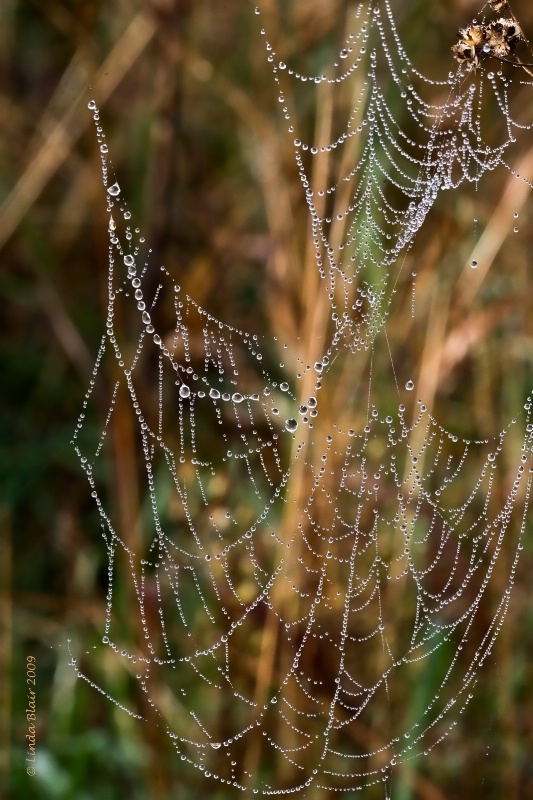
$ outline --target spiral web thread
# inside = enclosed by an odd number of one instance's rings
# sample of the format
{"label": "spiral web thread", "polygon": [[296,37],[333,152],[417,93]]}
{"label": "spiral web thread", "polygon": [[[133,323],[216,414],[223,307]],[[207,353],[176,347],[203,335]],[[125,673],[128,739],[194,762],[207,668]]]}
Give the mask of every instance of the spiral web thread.
{"label": "spiral web thread", "polygon": [[[160,724],[187,768],[199,770],[210,780],[259,795],[330,790],[355,793],[376,785],[389,797],[395,766],[427,753],[457,725],[506,615],[530,496],[532,437],[530,406],[493,439],[469,442],[445,430],[417,397],[413,380],[394,385],[385,399],[372,386],[372,359],[386,344],[387,327],[394,314],[394,291],[416,236],[439,194],[481,181],[485,172],[501,167],[520,126],[511,116],[508,97],[509,79],[487,70],[468,75],[459,68],[440,82],[423,78],[402,48],[389,3],[360,3],[350,34],[327,75],[309,77],[279,60],[263,28],[261,32],[308,205],[321,295],[316,303],[327,310],[327,333],[319,357],[310,364],[290,342],[283,351],[284,380],[274,379],[265,365],[273,344],[212,317],[161,267],[157,276],[111,168],[95,102],[89,104],[96,122],[109,214],[109,301],[106,328],[73,440],[98,510],[108,562],[107,612],[101,644],[135,681],[152,712],[151,720],[135,706],[120,706],[143,724]],[[110,455],[109,424],[126,403],[135,416],[148,497],[142,512],[142,554],[115,528],[113,503],[99,487]],[[286,86],[352,82],[356,99],[341,135],[317,148],[298,138],[298,121],[285,99]],[[447,667],[434,676],[434,692],[415,718],[375,716],[374,705],[391,703],[402,685],[412,686],[424,661],[433,665],[443,650]],[[327,153],[349,162],[340,182],[313,184],[313,164]],[[338,385],[346,388],[342,414],[326,432],[320,424],[321,398]],[[96,443],[87,422],[111,374],[114,378],[103,427]],[[499,109],[504,136],[487,145],[482,110],[490,101]],[[493,491],[498,468],[514,463],[514,479],[505,498]],[[136,379],[143,367],[154,371],[154,396],[141,396]],[[501,590],[501,547],[512,534],[514,552]],[[123,616],[137,620],[141,639],[133,646],[124,633]],[[114,591],[119,583],[129,585],[131,606],[117,610]],[[410,119],[409,133],[396,120],[399,104]],[[362,391],[349,390],[348,375],[358,376]],[[116,319],[131,326],[128,340]],[[399,621],[411,636],[398,636]],[[79,676],[89,680],[73,656]]]}

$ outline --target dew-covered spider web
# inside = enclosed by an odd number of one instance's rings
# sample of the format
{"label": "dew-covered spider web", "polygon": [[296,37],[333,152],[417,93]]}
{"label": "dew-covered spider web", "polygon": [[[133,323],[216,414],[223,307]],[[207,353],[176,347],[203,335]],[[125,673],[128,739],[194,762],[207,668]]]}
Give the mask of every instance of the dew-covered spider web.
{"label": "dew-covered spider web", "polygon": [[[404,51],[389,3],[370,0],[353,8],[346,38],[321,75],[310,74],[296,52],[280,55],[260,8],[250,10],[279,101],[283,134],[291,144],[308,213],[310,285],[301,286],[313,299],[307,334],[292,342],[247,331],[213,315],[182,288],[170,265],[157,264],[134,221],[109,156],[95,101],[89,103],[96,124],[109,217],[108,319],[73,441],[97,508],[108,566],[106,618],[98,647],[135,686],[130,705],[109,697],[142,725],[159,726],[173,747],[181,769],[250,796],[295,793],[302,797],[337,796],[389,797],[395,770],[437,746],[459,723],[506,615],[528,509],[533,435],[530,399],[519,398],[516,413],[503,428],[473,439],[447,426],[434,409],[431,379],[394,346],[400,301],[417,317],[417,246],[439,202],[482,191],[490,173],[522,199],[530,193],[529,175],[517,169],[520,143],[530,127],[520,107],[512,108],[512,90],[529,75],[498,63],[470,72],[450,58],[441,77],[425,78]],[[141,466],[135,490],[139,510],[126,530],[116,522],[122,502],[110,488],[114,443],[126,415],[135,418],[135,449]],[[492,259],[481,226],[472,221],[472,248],[461,250],[449,241],[448,263],[455,261],[458,298],[474,298]],[[346,92],[349,114],[310,133],[292,100],[300,92]],[[431,690],[405,714],[397,698],[429,675]],[[79,676],[93,682],[73,655]]]}

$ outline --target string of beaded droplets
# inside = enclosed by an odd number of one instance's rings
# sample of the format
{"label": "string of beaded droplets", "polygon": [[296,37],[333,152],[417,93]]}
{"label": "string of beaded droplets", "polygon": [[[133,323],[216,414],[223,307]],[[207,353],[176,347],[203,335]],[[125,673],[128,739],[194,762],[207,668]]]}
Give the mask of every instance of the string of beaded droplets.
{"label": "string of beaded droplets", "polygon": [[[464,441],[442,429],[421,402],[411,425],[402,393],[394,413],[385,413],[369,387],[368,419],[362,427],[337,426],[310,442],[330,368],[343,349],[352,360],[373,348],[392,311],[392,293],[405,256],[439,193],[476,180],[500,164],[514,131],[505,86],[490,81],[507,125],[507,138],[492,149],[481,143],[480,83],[463,86],[460,74],[442,82],[428,81],[412,66],[400,42],[389,4],[361,3],[355,18],[358,28],[338,55],[348,65],[338,77],[307,76],[278,61],[270,44],[266,47],[291,137],[296,124],[283,100],[282,77],[319,84],[364,76],[359,101],[339,138],[315,148],[296,138],[295,157],[309,209],[317,266],[331,305],[332,333],[325,353],[315,364],[315,390],[299,408],[296,379],[276,382],[265,367],[260,339],[212,317],[162,269],[156,290],[149,294],[150,252],[141,266],[143,238],[128,224],[131,216],[117,182],[110,184],[107,150],[95,103],[90,103],[97,125],[110,216],[109,233],[109,302],[106,329],[73,440],[98,510],[108,561],[108,589],[103,643],[138,683],[185,765],[220,783],[266,795],[330,789],[356,792],[382,785],[388,793],[394,766],[428,752],[456,725],[504,619],[519,550],[509,568],[505,593],[481,636],[476,630],[506,535],[514,524],[523,532],[530,491],[531,424],[526,404],[526,428],[513,486],[502,504],[493,494],[493,479],[500,462],[508,463],[507,442],[516,420],[494,441]],[[94,475],[109,453],[107,431],[125,400],[135,413],[147,489],[142,557],[120,533]],[[390,700],[412,679],[412,667],[445,648],[452,652],[444,672],[436,676],[434,693],[421,713],[407,724],[398,718],[376,724],[371,709],[382,696]],[[341,182],[315,188],[305,160],[341,147],[354,138],[362,139],[359,159],[341,179],[352,188],[348,202],[333,215],[318,213],[318,198],[335,197]],[[82,441],[86,417],[107,359],[114,368],[111,397],[97,447]],[[276,631],[276,651],[285,654],[261,697],[242,662],[244,652],[257,665],[271,625]],[[119,581],[129,581],[143,640],[125,646],[113,590]],[[401,128],[379,83],[382,60],[423,138],[419,142]],[[290,530],[279,527],[295,467],[300,461],[310,481]],[[137,388],[137,375],[154,354],[157,360],[156,407]],[[132,312],[137,344],[132,356],[113,320],[120,305]],[[413,80],[450,89],[447,102],[437,106],[423,100]],[[222,456],[204,439],[196,421],[210,418],[225,448]],[[170,333],[157,325],[157,310],[169,294],[176,320]],[[396,635],[398,600],[405,602],[401,623],[411,631],[407,642]],[[250,771],[247,752],[260,746],[262,771]],[[229,473],[239,489],[221,504],[219,485],[227,486]],[[402,204],[390,198],[382,179],[401,192]],[[194,356],[194,330],[201,330],[201,357]],[[467,644],[472,652],[467,670],[458,658]],[[346,237],[331,245],[335,224],[342,225]],[[285,437],[293,441],[291,462],[285,458]],[[357,738],[361,726],[371,733],[368,744]],[[165,512],[171,497],[175,517]],[[327,652],[328,670],[320,669]]]}
{"label": "string of beaded droplets", "polygon": [[[278,59],[270,42],[266,42],[267,55],[279,93],[278,97],[291,137],[298,131],[286,100],[286,81],[338,84],[350,78],[359,80],[361,87],[357,102],[343,132],[334,141],[312,145],[300,136],[294,137],[295,157],[312,220],[317,266],[324,279],[323,288],[335,305],[332,316],[338,335],[356,349],[369,348],[385,324],[391,298],[408,251],[440,192],[458,188],[463,182],[478,183],[484,172],[498,167],[519,126],[510,115],[506,78],[500,74],[498,83],[491,72],[490,89],[506,123],[504,136],[498,144],[488,147],[482,134],[481,111],[484,84],[473,77],[465,83],[465,70],[451,71],[445,81],[427,79],[414,67],[401,44],[390,3],[378,4],[371,1],[359,4],[355,18],[359,26],[358,32],[348,36],[349,46],[342,49],[333,67],[343,70],[336,77],[304,75]],[[330,185],[313,185],[313,159],[347,146],[355,136],[363,140],[355,166]],[[393,85],[419,132],[420,139],[415,140],[399,122],[393,108]],[[428,87],[432,90],[447,88],[448,100],[440,104],[424,100],[419,91]],[[342,188],[343,199],[331,215],[320,213],[317,209],[324,197],[335,198]],[[405,205],[393,204],[382,187],[384,177],[388,186],[399,190],[405,199]],[[339,223],[345,228],[345,238],[334,247],[332,239],[338,238]],[[390,86],[382,89],[381,76],[385,68],[390,78]],[[363,311],[370,304],[370,312]]]}

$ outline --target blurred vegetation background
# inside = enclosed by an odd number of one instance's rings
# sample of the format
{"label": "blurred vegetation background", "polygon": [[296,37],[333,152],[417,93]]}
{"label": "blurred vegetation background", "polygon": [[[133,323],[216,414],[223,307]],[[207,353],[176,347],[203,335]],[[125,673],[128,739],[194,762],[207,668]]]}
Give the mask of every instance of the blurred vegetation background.
{"label": "blurred vegetation background", "polygon": [[[192,798],[199,790],[184,777],[172,753],[73,673],[67,666],[66,636],[103,630],[106,559],[97,534],[97,518],[70,442],[103,327],[107,298],[107,219],[98,150],[87,102],[94,97],[100,109],[112,163],[134,216],[153,250],[153,263],[166,264],[188,293],[213,315],[238,327],[289,341],[306,329],[302,292],[307,270],[308,215],[294,163],[292,145],[283,132],[272,81],[251,3],[214,0],[81,0],[77,2],[4,0],[0,7],[0,227],[2,308],[0,350],[2,365],[0,552],[1,608],[0,783],[12,797],[55,800]],[[472,245],[470,220],[477,214],[480,227],[513,225],[505,203],[506,174],[500,170],[487,184],[491,191],[446,197],[422,234],[417,256],[417,322],[412,320],[410,269],[398,287],[400,309],[391,335],[395,358],[419,371],[425,398],[448,427],[475,438],[497,434],[533,387],[533,316],[529,272],[533,236],[531,200],[521,210],[521,237],[495,251],[490,277],[478,295],[460,299],[450,287]],[[533,544],[528,530],[506,624],[459,729],[396,785],[393,800],[533,799]],[[262,13],[285,55],[297,54],[319,72],[342,37],[356,4],[339,0],[263,0]],[[437,78],[453,68],[450,50],[456,31],[480,10],[465,0],[408,0],[396,4],[403,43],[419,68]],[[32,655],[37,662],[37,776],[29,778],[25,771],[26,658]],[[512,5],[526,32],[533,37],[533,9],[527,0],[516,0]],[[323,110],[303,93],[298,101],[311,129]],[[516,84],[516,104],[533,107],[533,87]],[[528,131],[516,151],[526,160],[533,144]],[[233,796],[216,787],[209,796],[217,800]],[[421,697],[404,697],[406,708]]]}

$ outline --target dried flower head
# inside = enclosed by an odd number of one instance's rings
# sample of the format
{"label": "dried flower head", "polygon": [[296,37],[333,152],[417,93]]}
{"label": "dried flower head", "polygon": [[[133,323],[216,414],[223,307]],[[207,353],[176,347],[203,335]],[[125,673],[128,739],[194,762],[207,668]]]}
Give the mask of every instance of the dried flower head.
{"label": "dried flower head", "polygon": [[469,27],[460,29],[457,35],[459,40],[451,49],[458,61],[465,64],[470,69],[474,69],[478,67],[480,57],[489,35],[487,27],[483,25],[470,25]]}
{"label": "dried flower head", "polygon": [[458,61],[466,65],[468,69],[475,69],[479,66],[482,59],[489,58],[495,58],[501,60],[505,60],[514,53],[517,44],[525,40],[520,27],[515,19],[503,17],[486,25],[478,24],[473,24],[468,27],[459,30],[458,35],[459,41],[451,49]]}
{"label": "dried flower head", "polygon": [[508,18],[501,18],[496,21],[490,23],[489,28],[494,36],[501,36],[508,47],[510,52],[514,53],[515,48],[518,43],[525,41],[521,28],[516,20]]}

